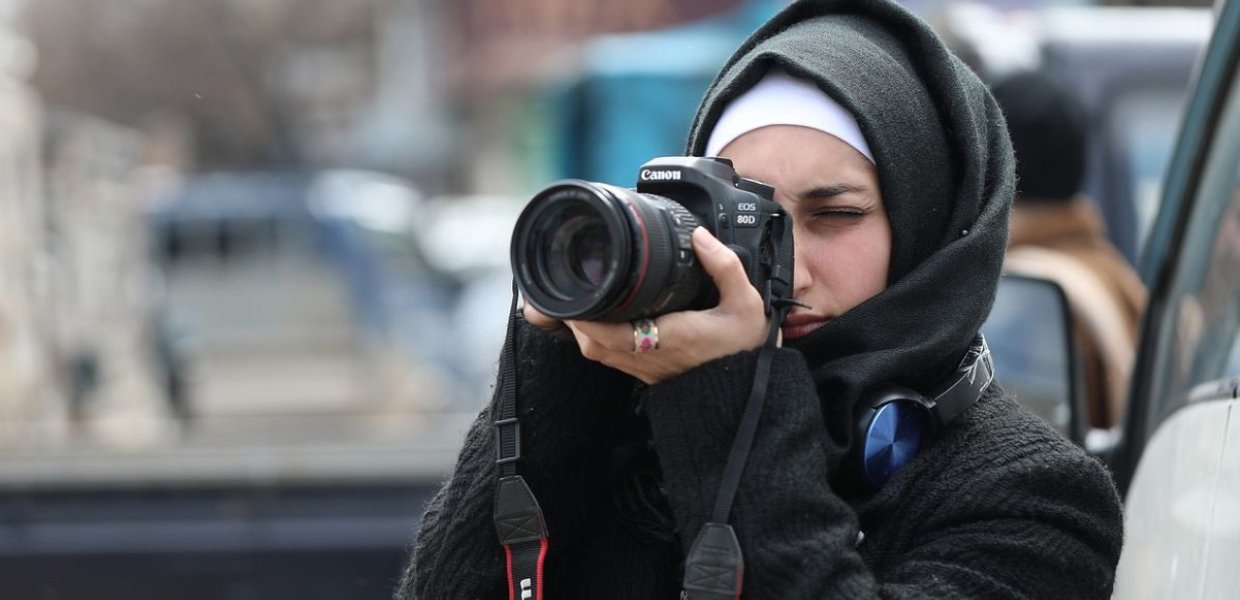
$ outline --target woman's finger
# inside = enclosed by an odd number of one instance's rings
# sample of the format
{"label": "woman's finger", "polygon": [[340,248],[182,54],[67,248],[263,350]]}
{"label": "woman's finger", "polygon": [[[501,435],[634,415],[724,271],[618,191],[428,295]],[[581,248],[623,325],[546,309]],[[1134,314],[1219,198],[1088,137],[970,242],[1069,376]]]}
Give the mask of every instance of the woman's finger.
{"label": "woman's finger", "polygon": [[628,323],[617,323],[593,321],[569,321],[568,323],[577,338],[583,354],[589,358],[596,359],[600,356],[590,356],[585,353],[595,354],[603,351],[631,353],[635,349],[632,325]]}
{"label": "woman's finger", "polygon": [[564,326],[562,321],[546,315],[533,308],[530,304],[526,304],[523,308],[523,316],[527,322],[547,332],[556,333],[562,331]]}

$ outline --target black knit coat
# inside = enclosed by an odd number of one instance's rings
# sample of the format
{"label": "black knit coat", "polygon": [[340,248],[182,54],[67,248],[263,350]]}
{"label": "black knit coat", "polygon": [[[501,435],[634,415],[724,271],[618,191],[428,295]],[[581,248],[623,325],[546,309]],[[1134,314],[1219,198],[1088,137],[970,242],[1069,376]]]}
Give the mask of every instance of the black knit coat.
{"label": "black knit coat", "polygon": [[[922,392],[934,389],[954,370],[991,309],[1007,241],[1007,221],[1014,188],[1014,160],[1001,113],[986,88],[920,20],[888,0],[801,0],[790,5],[744,42],[710,87],[692,127],[687,152],[699,156],[722,109],[774,67],[812,82],[853,114],[874,156],[893,237],[887,289],[774,354],[767,399],[731,515],[745,558],[743,597],[748,600],[854,598],[1108,598],[1122,541],[1121,503],[1105,468],[1018,407],[996,384],[875,495],[860,486],[850,454],[857,400],[875,385],[890,381]],[[506,347],[515,354],[523,443],[520,470],[541,502],[551,540],[545,574],[547,599],[675,599],[681,586],[683,554],[708,518],[754,376],[757,351],[724,357],[647,388],[622,373],[582,358],[575,344],[524,325]],[[454,473],[427,510],[398,595],[421,600],[503,598],[505,562],[491,519],[496,474],[493,432],[486,411],[470,432]]]}
{"label": "black knit coat", "polygon": [[[833,453],[812,379],[799,352],[781,349],[775,356],[768,399],[732,515],[745,557],[744,599],[913,598],[1109,598],[1121,544],[1119,499],[1103,466],[1015,404],[996,384],[931,446],[871,498],[833,489],[826,456]],[[551,546],[545,572],[547,599],[676,599],[680,590],[683,556],[694,534],[707,519],[753,376],[756,351],[725,358],[648,388],[580,356],[573,341],[556,338],[525,324],[519,334],[520,396],[539,399],[521,411],[525,452],[521,470],[539,499],[547,521]],[[425,512],[411,562],[401,582],[399,598],[427,600],[501,599],[506,593],[504,558],[491,518],[496,478],[495,440],[486,411],[470,431],[453,474]],[[662,488],[675,523],[670,540],[644,520],[656,521],[659,508],[640,509],[641,467],[619,478],[611,474],[617,463],[641,463],[616,457],[634,413],[629,390],[635,390],[662,470]]]}

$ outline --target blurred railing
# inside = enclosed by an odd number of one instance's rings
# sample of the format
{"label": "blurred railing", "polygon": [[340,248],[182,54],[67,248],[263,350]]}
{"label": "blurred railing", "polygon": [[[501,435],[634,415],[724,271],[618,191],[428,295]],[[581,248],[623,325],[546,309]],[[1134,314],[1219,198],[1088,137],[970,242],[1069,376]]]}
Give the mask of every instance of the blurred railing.
{"label": "blurred railing", "polygon": [[168,433],[169,425],[153,368],[148,334],[152,275],[149,267],[143,190],[138,176],[144,142],[138,132],[91,116],[63,111],[49,111],[43,133],[46,184],[44,204],[46,220],[52,232],[49,247],[54,273],[53,286],[54,337],[66,382],[68,415],[78,437],[116,444],[143,444]]}

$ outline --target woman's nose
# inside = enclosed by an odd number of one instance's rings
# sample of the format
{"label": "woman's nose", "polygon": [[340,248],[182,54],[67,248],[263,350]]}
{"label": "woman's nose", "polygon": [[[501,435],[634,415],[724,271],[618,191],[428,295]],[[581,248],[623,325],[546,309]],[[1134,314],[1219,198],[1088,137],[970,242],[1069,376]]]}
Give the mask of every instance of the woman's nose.
{"label": "woman's nose", "polygon": [[794,232],[794,261],[793,284],[793,292],[794,298],[799,299],[803,298],[804,293],[810,288],[813,282],[811,273],[808,268],[808,262],[807,258],[802,250],[803,245],[796,241],[796,232]]}

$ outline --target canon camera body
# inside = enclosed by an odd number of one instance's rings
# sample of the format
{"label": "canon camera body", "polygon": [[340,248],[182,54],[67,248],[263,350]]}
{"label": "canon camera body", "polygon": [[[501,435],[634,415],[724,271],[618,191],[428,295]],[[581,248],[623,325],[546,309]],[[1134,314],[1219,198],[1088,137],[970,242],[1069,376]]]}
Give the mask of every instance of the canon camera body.
{"label": "canon camera body", "polygon": [[730,161],[722,158],[661,157],[640,166],[636,190],[581,180],[565,180],[553,183],[533,197],[517,221],[511,245],[512,269],[523,297],[538,311],[559,319],[626,321],[680,310],[709,308],[718,302],[718,292],[698,261],[691,243],[691,232],[700,224],[738,254],[750,282],[762,293],[769,313],[771,299],[790,296],[793,270],[793,243],[790,219],[773,198],[773,187],[737,175]]}

